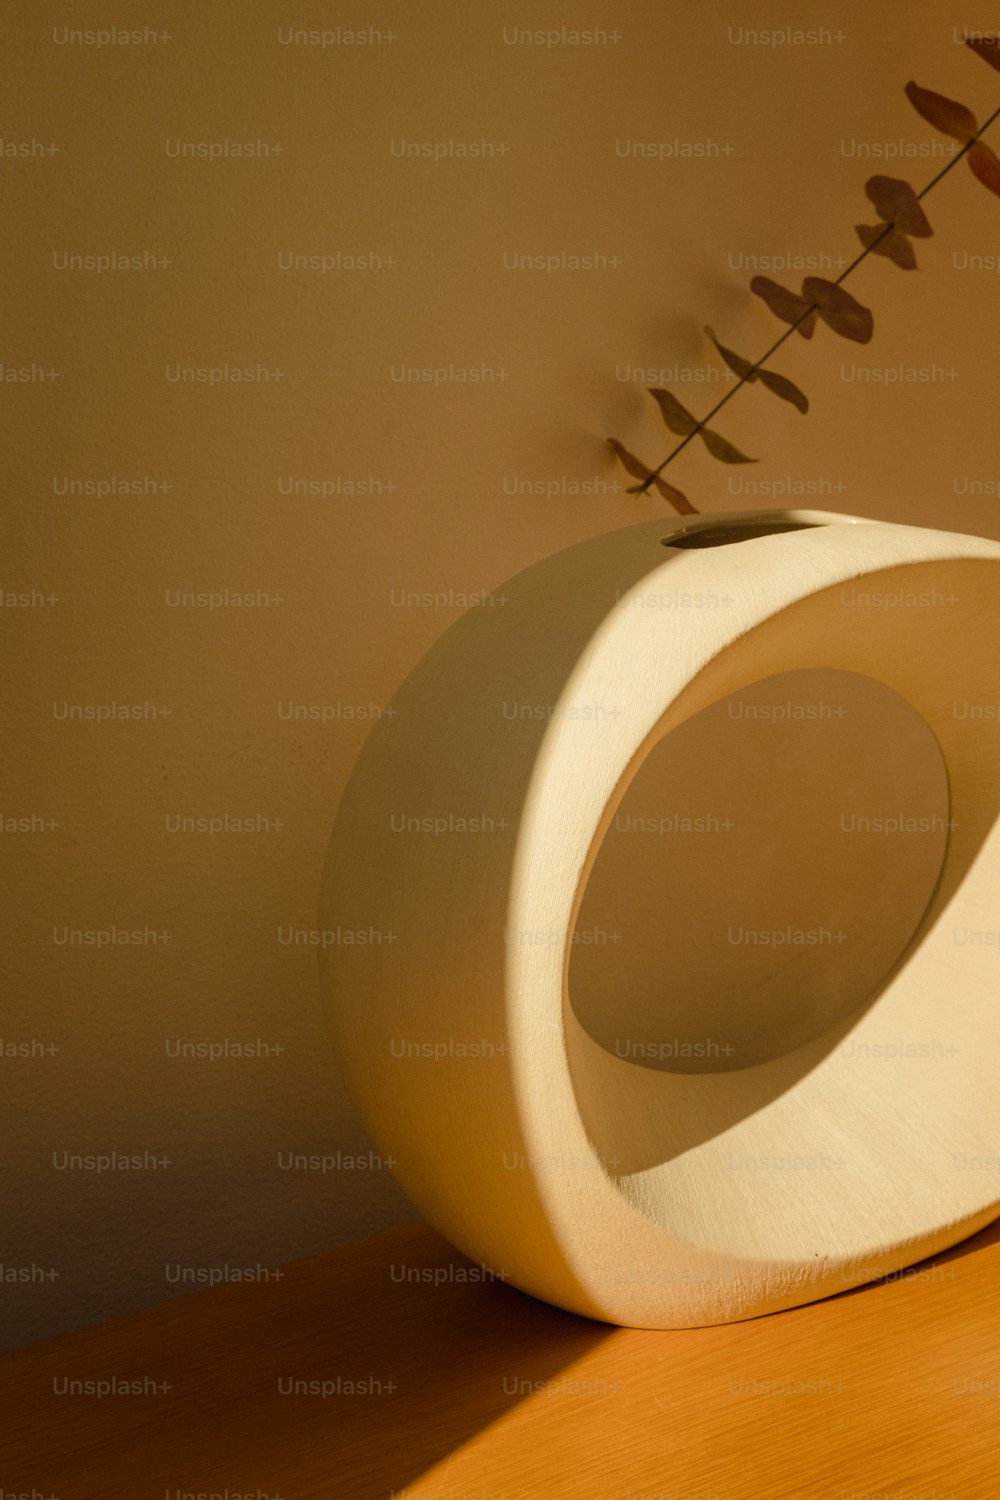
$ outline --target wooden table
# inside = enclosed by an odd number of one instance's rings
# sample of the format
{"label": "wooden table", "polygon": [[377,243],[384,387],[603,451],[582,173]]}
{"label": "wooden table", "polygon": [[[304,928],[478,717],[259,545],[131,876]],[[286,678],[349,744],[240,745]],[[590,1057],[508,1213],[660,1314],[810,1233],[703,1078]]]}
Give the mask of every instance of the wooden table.
{"label": "wooden table", "polygon": [[[383,1500],[518,1500],[522,1497],[572,1497],[576,1500],[758,1500],[762,1497],[844,1500],[993,1500],[1000,1492],[1000,1224],[897,1279],[784,1313],[725,1327],[669,1332],[617,1329],[560,1312],[484,1275],[425,1226],[412,1225],[286,1266],[278,1278],[221,1286],[5,1356],[0,1363],[0,1495],[65,1500],[187,1500],[191,1495],[228,1500]],[[127,1393],[99,1394],[112,1382],[134,1382]]]}

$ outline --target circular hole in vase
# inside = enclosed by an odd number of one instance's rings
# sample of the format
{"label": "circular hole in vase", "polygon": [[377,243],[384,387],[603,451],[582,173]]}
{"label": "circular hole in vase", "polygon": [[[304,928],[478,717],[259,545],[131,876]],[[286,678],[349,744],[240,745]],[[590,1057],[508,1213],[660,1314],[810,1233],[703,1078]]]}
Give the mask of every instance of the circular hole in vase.
{"label": "circular hole in vase", "polygon": [[934,892],[946,853],[949,812],[947,771],[930,726],[904,698],[873,679],[853,672],[813,669],[771,675],[696,714],[657,742],[640,763],[603,835],[579,907],[569,959],[569,1002],[578,1022],[594,1041],[618,1058],[652,1069],[689,1073],[719,1072],[753,1066],[792,1051],[840,1023],[872,996],[903,954]]}

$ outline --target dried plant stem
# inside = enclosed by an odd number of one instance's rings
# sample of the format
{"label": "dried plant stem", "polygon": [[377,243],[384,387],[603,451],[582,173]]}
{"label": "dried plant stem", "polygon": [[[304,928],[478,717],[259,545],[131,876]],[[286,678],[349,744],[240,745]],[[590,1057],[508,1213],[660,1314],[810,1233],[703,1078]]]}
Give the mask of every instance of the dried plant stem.
{"label": "dried plant stem", "polygon": [[[810,304],[767,350],[737,381],[715,405],[690,433],[686,434],[661,463],[637,488],[637,493],[643,493],[672,461],[753,376],[782,346],[799,325],[816,312],[816,304]],[[942,169],[932,178],[916,196],[921,201],[940,180],[950,172],[971,147],[1000,116],[999,106]],[[871,240],[837,278],[835,284],[839,286],[894,228],[893,223],[886,223],[881,232]]]}

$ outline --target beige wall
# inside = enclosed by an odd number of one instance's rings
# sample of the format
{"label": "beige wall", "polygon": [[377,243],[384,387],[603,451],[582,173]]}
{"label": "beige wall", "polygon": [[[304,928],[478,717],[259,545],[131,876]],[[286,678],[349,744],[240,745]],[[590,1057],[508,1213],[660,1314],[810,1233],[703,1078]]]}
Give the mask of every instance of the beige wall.
{"label": "beige wall", "polygon": [[[3,1058],[2,1262],[33,1279],[0,1286],[7,1343],[25,1342],[178,1293],[177,1268],[267,1267],[400,1222],[414,1213],[383,1170],[283,1170],[287,1154],[363,1153],[368,1146],[339,1082],[321,1024],[314,951],[279,943],[278,928],[312,927],[319,874],[337,797],[367,732],[349,709],[382,704],[459,610],[397,606],[400,591],[480,591],[577,539],[655,515],[661,502],[624,495],[603,441],[611,432],[652,460],[666,452],[666,432],[628,366],[648,367],[699,412],[725,388],[700,326],[754,356],[779,328],[748,290],[747,256],[805,255],[834,277],[857,248],[851,225],[872,219],[862,183],[875,170],[925,183],[949,157],[901,94],[908,77],[964,100],[984,118],[1000,101],[1000,78],[955,42],[956,30],[997,21],[982,6],[760,5],[480,5],[120,4],[110,7],[6,8],[3,140],[41,144],[42,154],[3,158],[4,363],[60,375],[2,384],[9,513],[2,587],[58,599],[4,610],[3,815],[59,825],[4,833],[4,1047],[36,1041],[41,1054]],[[926,203],[937,237],[919,246],[918,275],[871,258],[850,284],[877,316],[873,344],[791,339],[779,363],[813,398],[808,418],[757,390],[743,391],[719,425],[761,464],[731,471],[692,451],[672,471],[702,510],[753,507],[750,485],[811,484],[810,504],[1000,537],[995,419],[1000,279],[968,258],[1000,258],[1000,205],[960,166]],[[391,143],[486,141],[506,151],[484,159],[397,159]],[[170,34],[146,45],[62,44],[63,27],[113,24]],[[210,387],[168,379],[174,366],[281,370],[283,379]],[[596,46],[507,44],[503,28],[603,27]],[[370,45],[281,45],[283,30],[342,25],[381,31]],[[267,142],[271,155],[213,161],[174,157],[175,142]],[[168,831],[174,816],[270,819],[270,831],[203,835]],[[65,929],[169,932],[169,941],[97,948],[59,943]],[[396,380],[400,367],[487,367],[506,376],[483,384]],[[169,1046],[230,1040],[283,1050],[213,1061],[168,1056]],[[283,254],[382,256],[383,269],[281,270]],[[62,256],[115,253],[169,261],[144,270],[61,270]],[[99,724],[60,718],[64,706],[154,705],[158,716]],[[595,271],[505,270],[503,256],[607,256]],[[172,607],[173,593],[231,590],[273,600],[251,608]],[[62,1169],[66,1153],[169,1158],[143,1170]],[[115,496],[58,493],[64,482],[118,477],[158,488]],[[787,26],[827,28],[817,45],[763,46],[745,33]],[[287,704],[328,706],[329,723],[283,720]],[[282,495],[286,479],[329,481],[327,495]],[[663,161],[619,155],[628,142],[665,143]],[[922,155],[871,159],[872,142]],[[538,494],[583,480],[597,492]],[[708,144],[708,155],[679,155],[675,143]],[[380,493],[344,492],[374,476]]]}

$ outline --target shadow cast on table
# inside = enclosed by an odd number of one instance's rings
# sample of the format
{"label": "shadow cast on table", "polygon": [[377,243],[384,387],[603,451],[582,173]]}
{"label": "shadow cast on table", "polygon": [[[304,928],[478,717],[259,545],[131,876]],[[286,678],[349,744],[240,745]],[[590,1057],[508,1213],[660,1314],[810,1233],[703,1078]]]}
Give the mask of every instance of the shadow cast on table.
{"label": "shadow cast on table", "polygon": [[[230,1286],[180,1299],[6,1356],[0,1363],[0,1402],[13,1417],[5,1437],[4,1481],[13,1490],[59,1495],[69,1500],[134,1500],[137,1495],[244,1492],[328,1499],[333,1495],[369,1500],[422,1491],[406,1487],[614,1333],[609,1326],[549,1306],[517,1291],[466,1259],[422,1222],[286,1266],[281,1280]],[[162,1381],[162,1392],[116,1400],[67,1400],[63,1381]]]}
{"label": "shadow cast on table", "polygon": [[[357,1316],[337,1354],[345,1367],[376,1372],[380,1360],[399,1386],[391,1396],[340,1407],[325,1414],[332,1466],[342,1492],[380,1499],[402,1491],[422,1500],[419,1477],[592,1351],[616,1331],[610,1326],[549,1306],[496,1279],[478,1279],[467,1283],[385,1282],[384,1267],[372,1268],[359,1278]],[[418,1266],[411,1261],[407,1270],[484,1274],[423,1225]]]}

